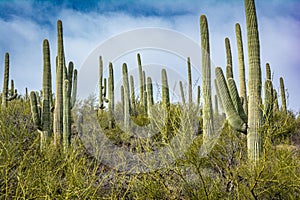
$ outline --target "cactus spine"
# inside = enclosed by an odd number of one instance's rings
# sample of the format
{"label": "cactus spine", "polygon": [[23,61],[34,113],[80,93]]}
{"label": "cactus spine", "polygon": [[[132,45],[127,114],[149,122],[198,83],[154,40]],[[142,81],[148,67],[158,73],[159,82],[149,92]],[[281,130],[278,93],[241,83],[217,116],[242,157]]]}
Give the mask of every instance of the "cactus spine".
{"label": "cactus spine", "polygon": [[284,81],[282,77],[280,77],[280,89],[281,95],[282,105],[281,110],[286,113],[287,112],[286,99],[285,90]]}
{"label": "cactus spine", "polygon": [[236,37],[238,52],[238,59],[239,85],[239,92],[242,99],[243,97],[243,106],[245,114],[248,115],[248,109],[247,92],[246,87],[245,70],[244,57],[243,44],[241,31],[240,24],[236,23],[235,28],[236,33]]}
{"label": "cactus spine", "polygon": [[203,104],[203,134],[204,142],[210,137],[213,135],[213,113],[211,95],[211,70],[210,55],[209,34],[207,19],[205,15],[202,15],[200,18],[201,43],[202,49],[202,87],[204,103]]}
{"label": "cactus spine", "polygon": [[260,49],[258,28],[257,19],[254,0],[245,0],[246,23],[247,27],[248,49],[249,76],[248,84],[249,97],[249,101],[248,118],[249,128],[247,136],[248,158],[256,163],[259,159],[261,155],[262,151],[261,133],[259,131],[260,126],[262,121],[262,117],[260,105],[261,99],[261,87],[262,83],[261,78],[260,55]]}

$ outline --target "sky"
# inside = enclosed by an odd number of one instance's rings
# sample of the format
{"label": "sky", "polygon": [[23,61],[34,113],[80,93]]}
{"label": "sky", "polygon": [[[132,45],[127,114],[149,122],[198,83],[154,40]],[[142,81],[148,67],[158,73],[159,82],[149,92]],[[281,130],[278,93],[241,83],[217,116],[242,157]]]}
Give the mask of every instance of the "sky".
{"label": "sky", "polygon": [[[42,43],[45,38],[49,39],[51,51],[52,73],[54,77],[56,46],[56,23],[59,18],[63,21],[64,35],[64,43],[67,60],[72,60],[79,71],[79,75],[89,56],[100,46],[111,38],[127,32],[144,28],[159,28],[166,30],[173,31],[186,37],[200,45],[200,34],[199,19],[201,14],[205,14],[208,20],[210,35],[212,70],[218,65],[225,69],[226,60],[224,38],[230,38],[232,51],[235,77],[238,77],[237,70],[237,54],[235,36],[235,22],[241,24],[245,52],[247,48],[244,4],[244,0],[232,0],[228,1],[216,0],[138,0],[118,1],[90,0],[86,1],[78,0],[53,0],[18,0],[12,1],[0,0],[0,63],[0,72],[3,73],[5,51],[10,53],[10,78],[14,79],[16,88],[23,94],[26,86],[29,90],[41,90],[42,74]],[[261,50],[261,66],[263,73],[263,82],[265,78],[265,64],[269,61],[273,74],[272,78],[275,88],[279,89],[279,76],[284,78],[287,92],[289,109],[300,112],[299,98],[300,99],[299,79],[300,69],[300,12],[300,0],[257,0],[256,3]],[[121,55],[113,60],[106,60],[106,62],[113,62],[116,73],[116,79],[120,79],[117,71],[121,71],[122,62],[127,62],[133,75],[136,67],[136,53],[141,52],[143,64],[147,66],[155,65],[161,68],[168,65],[168,69],[181,68],[183,76],[185,77],[185,59],[180,59],[169,52],[164,52],[157,49],[145,49],[134,49],[136,50]],[[201,70],[196,61],[197,57],[193,55],[191,58],[193,66],[193,80],[197,81]],[[97,87],[85,85],[85,77],[80,79],[81,88]],[[174,81],[171,85],[175,87],[174,77],[171,72],[168,77],[170,81]],[[3,75],[0,75],[0,83],[3,83]],[[118,45],[127,45],[133,41],[127,43]],[[198,51],[199,59],[202,53]],[[177,44],[175,39],[172,44]],[[247,56],[245,61],[247,67]]]}

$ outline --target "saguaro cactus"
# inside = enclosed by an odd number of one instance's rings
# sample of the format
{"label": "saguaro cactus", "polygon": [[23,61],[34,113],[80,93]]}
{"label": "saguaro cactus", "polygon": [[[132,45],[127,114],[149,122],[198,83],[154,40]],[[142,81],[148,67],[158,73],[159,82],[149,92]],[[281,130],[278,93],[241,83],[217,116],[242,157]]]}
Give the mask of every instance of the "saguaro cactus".
{"label": "saguaro cactus", "polygon": [[285,90],[284,81],[282,77],[280,77],[280,85],[281,99],[282,101],[281,110],[286,113],[287,112],[286,99]]}
{"label": "saguaro cactus", "polygon": [[165,110],[169,110],[170,103],[169,92],[168,81],[167,77],[167,73],[165,69],[162,69],[161,75],[162,87],[162,103],[164,107]]}
{"label": "saguaro cactus", "polygon": [[248,84],[249,98],[248,121],[249,128],[247,136],[248,158],[253,161],[257,162],[261,156],[262,150],[261,134],[259,130],[262,120],[262,112],[260,104],[261,100],[261,90],[262,84],[261,77],[260,54],[260,48],[258,28],[257,18],[256,13],[255,4],[254,0],[245,0],[246,23],[247,27],[248,49],[249,76]]}
{"label": "saguaro cactus", "polygon": [[140,92],[140,103],[142,106],[144,95],[143,97],[144,93],[144,86],[143,75],[143,71],[142,67],[140,54],[137,54],[138,65],[139,75]]}
{"label": "saguaro cactus", "polygon": [[183,105],[185,106],[186,102],[185,101],[185,96],[183,86],[182,81],[179,81],[180,91]]}
{"label": "saguaro cactus", "polygon": [[187,58],[188,72],[188,92],[189,98],[188,102],[189,100],[189,105],[192,105],[193,98],[192,95],[192,79],[191,70],[191,66],[190,57]]}
{"label": "saguaro cactus", "polygon": [[56,95],[55,102],[54,123],[54,142],[56,145],[60,144],[62,140],[63,126],[63,88],[64,68],[65,68],[64,64],[64,60],[63,39],[63,34],[62,21],[58,19],[57,25],[58,51],[57,56],[56,77]]}
{"label": "saguaro cactus", "polygon": [[113,123],[114,103],[114,80],[113,67],[112,63],[109,63],[109,70],[108,87],[108,103],[109,103],[108,107],[109,111],[109,127],[110,129],[113,128],[114,124]]}
{"label": "saguaro cactus", "polygon": [[36,97],[36,93],[32,91],[30,94],[31,110],[33,120],[35,125],[37,129],[40,133],[41,139],[41,149],[43,149],[48,140],[51,135],[51,119],[50,106],[52,95],[51,70],[50,57],[50,53],[48,40],[44,40],[43,43],[43,70],[42,97],[42,107],[41,112],[39,111],[37,98]]}
{"label": "saguaro cactus", "polygon": [[248,114],[248,102],[246,86],[245,71],[244,57],[243,44],[241,30],[240,26],[238,23],[235,25],[236,33],[236,37],[238,52],[238,59],[239,85],[239,92],[242,99],[243,97],[243,107],[246,114],[247,116]]}
{"label": "saguaro cactus", "polygon": [[127,67],[126,63],[124,63],[122,69],[123,78],[124,94],[124,128],[127,130],[129,130],[130,124],[130,115],[131,111],[130,104],[130,94],[129,85],[128,74]]}
{"label": "saguaro cactus", "polygon": [[131,98],[131,102],[132,114],[135,115],[136,111],[135,97],[135,93],[134,88],[135,90],[134,85],[134,79],[132,75],[130,77],[130,88],[131,96],[130,94]]}
{"label": "saguaro cactus", "polygon": [[226,37],[225,40],[226,56],[227,63],[226,70],[226,77],[227,79],[232,78],[233,78],[233,72],[232,57],[230,42],[229,38]]}
{"label": "saguaro cactus", "polygon": [[63,147],[65,152],[66,152],[68,147],[69,147],[71,139],[71,108],[69,94],[70,87],[70,83],[68,79],[66,79],[64,80],[63,89]]}
{"label": "saguaro cactus", "polygon": [[147,112],[149,118],[153,117],[151,115],[151,109],[154,104],[153,94],[153,90],[152,81],[151,77],[147,77],[147,110],[148,114]]}
{"label": "saguaro cactus", "polygon": [[271,79],[271,71],[269,63],[267,63],[266,66],[266,80],[264,86],[264,120],[268,121],[271,116],[272,118],[273,106],[273,100],[274,102],[273,95],[273,87]]}
{"label": "saguaro cactus", "polygon": [[2,108],[8,107],[7,106],[7,102],[12,100],[16,98],[17,97],[17,93],[15,89],[10,89],[14,91],[9,92],[8,88],[9,82],[9,53],[6,53],[5,56],[4,77],[3,83],[2,100]]}
{"label": "saguaro cactus", "polygon": [[211,68],[210,55],[209,34],[208,25],[207,20],[205,15],[202,15],[200,18],[201,43],[202,49],[202,84],[203,90],[202,88],[204,102],[203,105],[203,135],[204,141],[206,140],[213,135],[214,126],[213,123],[213,112],[211,96]]}

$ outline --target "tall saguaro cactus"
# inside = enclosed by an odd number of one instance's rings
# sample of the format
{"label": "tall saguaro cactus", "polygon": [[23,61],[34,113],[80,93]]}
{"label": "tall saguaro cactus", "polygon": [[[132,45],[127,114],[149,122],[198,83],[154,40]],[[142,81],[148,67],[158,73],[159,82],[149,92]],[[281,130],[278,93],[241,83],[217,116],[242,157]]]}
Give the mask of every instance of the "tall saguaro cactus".
{"label": "tall saguaro cactus", "polygon": [[211,68],[210,55],[209,34],[207,19],[205,15],[200,16],[200,29],[201,35],[202,57],[202,84],[203,90],[202,88],[204,102],[203,105],[203,135],[204,141],[211,137],[213,134],[213,112],[211,94]]}
{"label": "tall saguaro cactus", "polygon": [[258,27],[255,4],[254,0],[244,0],[245,5],[246,19],[247,30],[248,48],[248,56],[249,72],[248,89],[249,93],[248,120],[248,124],[249,128],[247,136],[248,157],[252,161],[257,162],[261,155],[262,151],[262,147],[261,134],[259,130],[262,120],[262,112],[260,104],[261,100],[261,90],[262,84],[261,77],[260,54],[260,48]]}
{"label": "tall saguaro cactus", "polygon": [[169,88],[168,84],[167,73],[165,69],[162,69],[161,75],[162,87],[162,103],[164,107],[164,109],[169,110],[170,103],[169,92]]}
{"label": "tall saguaro cactus", "polygon": [[109,114],[109,128],[112,129],[114,125],[113,124],[113,120],[114,104],[114,80],[113,67],[112,63],[109,63],[109,70],[108,87],[108,100],[109,106],[108,104]]}
{"label": "tall saguaro cactus", "polygon": [[282,106],[281,104],[282,108],[281,106],[282,111],[286,113],[287,112],[286,99],[285,90],[284,81],[282,77],[280,77],[280,90],[281,94]]}
{"label": "tall saguaro cactus", "polygon": [[48,140],[51,135],[51,118],[50,107],[52,95],[52,85],[51,72],[50,55],[49,44],[48,40],[45,39],[43,42],[43,73],[42,94],[42,107],[41,112],[39,111],[37,97],[36,99],[36,94],[33,90],[30,94],[31,111],[33,120],[35,125],[37,129],[40,133],[41,140],[41,149],[45,149],[44,148]]}
{"label": "tall saguaro cactus", "polygon": [[64,59],[63,38],[63,34],[62,21],[58,19],[57,25],[58,51],[57,56],[56,77],[56,91],[54,119],[54,142],[56,145],[60,144],[62,140],[63,126],[63,88],[64,68],[65,68],[64,63]]}
{"label": "tall saguaro cactus", "polygon": [[130,124],[130,115],[131,111],[130,104],[130,91],[129,87],[128,72],[126,63],[123,63],[122,70],[123,77],[124,95],[124,126],[126,130],[129,130]]}
{"label": "tall saguaro cactus", "polygon": [[17,97],[17,93],[13,85],[13,80],[11,85],[11,89],[10,93],[8,89],[9,81],[9,53],[6,53],[5,56],[4,77],[3,83],[2,100],[2,108],[8,107],[7,106],[7,102],[12,100],[16,98]]}
{"label": "tall saguaro cactus", "polygon": [[232,57],[230,42],[229,38],[226,37],[225,40],[226,56],[227,63],[226,70],[226,77],[227,79],[232,78],[233,78],[233,72]]}
{"label": "tall saguaro cactus", "polygon": [[188,100],[190,105],[191,105],[193,100],[192,93],[192,80],[191,69],[191,65],[190,58],[189,56],[187,60],[188,70],[188,90],[189,100]]}
{"label": "tall saguaro cactus", "polygon": [[238,64],[239,82],[239,92],[242,99],[243,97],[243,107],[246,114],[247,116],[248,114],[248,102],[246,85],[245,72],[244,53],[243,48],[243,44],[241,31],[240,24],[236,23],[235,27],[237,44],[238,54]]}
{"label": "tall saguaro cactus", "polygon": [[142,105],[144,101],[144,86],[143,75],[143,71],[141,62],[141,58],[140,54],[137,54],[138,65],[139,77],[140,93],[140,104]]}

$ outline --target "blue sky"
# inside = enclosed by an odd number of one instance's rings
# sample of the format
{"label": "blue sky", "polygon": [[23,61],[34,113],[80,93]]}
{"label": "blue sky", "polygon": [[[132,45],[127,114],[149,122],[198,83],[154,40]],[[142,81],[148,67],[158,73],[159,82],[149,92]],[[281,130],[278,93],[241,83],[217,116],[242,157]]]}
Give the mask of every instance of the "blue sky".
{"label": "blue sky", "polygon": [[[132,29],[148,27],[159,27],[177,31],[197,42],[200,42],[199,29],[199,17],[202,13],[207,15],[210,31],[211,53],[214,67],[218,65],[224,68],[225,60],[224,37],[230,37],[234,62],[234,66],[237,67],[237,60],[234,27],[236,22],[241,23],[244,41],[244,46],[246,50],[246,39],[245,18],[243,0],[226,1],[218,0],[191,0],[187,1],[181,0],[160,0],[149,1],[145,0],[131,1],[97,1],[91,0],[57,1],[6,1],[0,0],[0,61],[4,64],[4,53],[9,52],[11,56],[11,70],[10,77],[15,80],[16,87],[23,93],[25,86],[34,91],[41,88],[42,59],[42,42],[44,38],[48,38],[51,45],[51,55],[53,64],[56,50],[56,21],[61,18],[64,26],[65,48],[68,59],[75,61],[75,66],[79,69],[91,52],[100,44],[111,37]],[[279,85],[279,76],[284,77],[289,95],[288,106],[295,111],[299,111],[300,90],[298,88],[300,81],[299,77],[300,67],[300,16],[299,12],[300,0],[271,0],[267,1],[257,0],[256,4],[259,21],[259,27],[261,43],[261,61],[263,72],[266,61],[270,63],[274,73],[273,81],[277,89]],[[3,70],[3,64],[1,64],[1,73]],[[145,57],[145,62],[149,62]],[[54,64],[52,69],[54,73]],[[0,81],[2,82],[2,75]]]}

